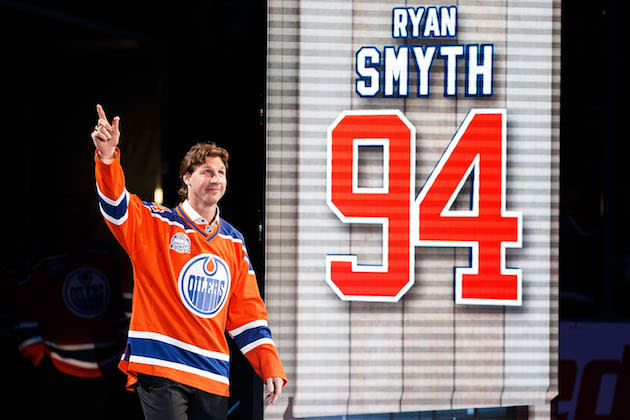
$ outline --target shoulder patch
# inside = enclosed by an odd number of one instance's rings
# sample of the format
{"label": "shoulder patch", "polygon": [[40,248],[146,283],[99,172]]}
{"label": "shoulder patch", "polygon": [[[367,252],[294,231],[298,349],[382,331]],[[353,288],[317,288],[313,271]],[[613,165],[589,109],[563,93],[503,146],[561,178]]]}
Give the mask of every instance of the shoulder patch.
{"label": "shoulder patch", "polygon": [[150,205],[150,209],[155,212],[159,212],[170,211],[170,209],[162,205],[154,203],[151,203]]}

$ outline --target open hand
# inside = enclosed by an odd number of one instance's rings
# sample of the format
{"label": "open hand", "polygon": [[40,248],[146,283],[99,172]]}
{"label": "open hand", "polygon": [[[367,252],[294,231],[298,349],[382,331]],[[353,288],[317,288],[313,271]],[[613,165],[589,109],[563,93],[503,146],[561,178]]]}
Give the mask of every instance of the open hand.
{"label": "open hand", "polygon": [[266,388],[268,393],[265,399],[266,404],[274,404],[280,396],[284,382],[282,378],[278,377],[275,377],[266,379]]}

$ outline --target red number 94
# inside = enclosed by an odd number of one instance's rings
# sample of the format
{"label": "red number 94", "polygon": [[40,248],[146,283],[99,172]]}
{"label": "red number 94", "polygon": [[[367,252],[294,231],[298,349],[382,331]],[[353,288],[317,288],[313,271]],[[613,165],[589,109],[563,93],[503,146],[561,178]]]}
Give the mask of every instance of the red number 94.
{"label": "red number 94", "polygon": [[[415,174],[415,128],[399,111],[367,111],[345,112],[329,127],[328,138],[327,204],[343,223],[379,223],[383,230],[382,261],[376,265],[358,264],[356,255],[327,255],[327,282],[342,300],[398,301],[414,283],[414,246],[468,247],[471,251],[470,266],[455,268],[455,301],[464,304],[520,305],[522,301],[521,269],[506,268],[506,247],[521,247],[522,213],[506,211],[506,114],[504,110],[471,110],[458,130],[419,194],[414,198]],[[380,188],[362,188],[357,185],[358,149],[363,145],[380,147],[383,151],[383,182]],[[472,175],[471,209],[464,211],[450,209],[466,180]]]}

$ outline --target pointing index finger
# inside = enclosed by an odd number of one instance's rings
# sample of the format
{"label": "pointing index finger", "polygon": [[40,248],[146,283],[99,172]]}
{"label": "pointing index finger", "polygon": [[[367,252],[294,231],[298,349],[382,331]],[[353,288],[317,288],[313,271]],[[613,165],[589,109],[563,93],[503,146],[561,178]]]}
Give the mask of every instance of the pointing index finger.
{"label": "pointing index finger", "polygon": [[100,118],[106,121],[107,121],[107,118],[105,113],[101,105],[99,104],[98,103],[96,107],[99,118]]}

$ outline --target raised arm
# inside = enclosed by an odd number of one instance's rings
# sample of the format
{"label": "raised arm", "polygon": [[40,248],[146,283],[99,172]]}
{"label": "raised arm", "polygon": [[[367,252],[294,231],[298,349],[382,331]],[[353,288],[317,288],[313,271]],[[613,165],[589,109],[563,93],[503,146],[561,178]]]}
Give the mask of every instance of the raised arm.
{"label": "raised arm", "polygon": [[95,175],[99,208],[102,215],[107,222],[110,229],[128,254],[132,254],[145,211],[142,201],[136,196],[127,192],[124,173],[119,162],[120,158],[117,146],[120,138],[119,123],[119,117],[115,117],[111,125],[101,105],[97,105],[98,121],[91,135],[96,148],[95,155]]}
{"label": "raised arm", "polygon": [[119,142],[120,134],[119,127],[120,119],[117,115],[110,124],[104,111],[101,105],[97,104],[96,108],[98,116],[98,121],[91,135],[95,146],[98,152],[98,157],[105,163],[109,164],[114,161],[117,146]]}

